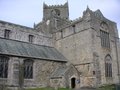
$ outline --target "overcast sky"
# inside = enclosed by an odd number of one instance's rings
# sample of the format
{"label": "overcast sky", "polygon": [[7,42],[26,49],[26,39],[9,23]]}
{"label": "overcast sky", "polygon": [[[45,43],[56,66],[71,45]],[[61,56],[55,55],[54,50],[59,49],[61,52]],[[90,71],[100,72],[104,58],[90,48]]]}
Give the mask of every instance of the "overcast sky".
{"label": "overcast sky", "polygon": [[[34,22],[37,23],[41,21],[43,16],[43,2],[44,2],[49,5],[56,4],[64,4],[67,0],[0,0],[0,20],[2,20],[18,24],[26,26],[33,27],[33,24]],[[87,6],[88,5],[90,9],[94,11],[98,9],[100,9],[104,16],[109,19],[117,23],[118,30],[120,35],[120,0],[68,0],[69,3],[69,11],[70,19],[75,19],[79,17],[82,17],[83,11],[86,10]]]}

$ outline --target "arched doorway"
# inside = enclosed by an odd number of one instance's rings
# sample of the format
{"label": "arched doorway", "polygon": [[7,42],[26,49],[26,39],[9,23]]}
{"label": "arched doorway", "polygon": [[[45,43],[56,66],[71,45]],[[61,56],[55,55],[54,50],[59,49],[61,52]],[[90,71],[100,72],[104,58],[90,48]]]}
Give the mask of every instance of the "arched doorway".
{"label": "arched doorway", "polygon": [[76,78],[71,78],[71,88],[75,88],[76,84],[76,82],[75,84]]}

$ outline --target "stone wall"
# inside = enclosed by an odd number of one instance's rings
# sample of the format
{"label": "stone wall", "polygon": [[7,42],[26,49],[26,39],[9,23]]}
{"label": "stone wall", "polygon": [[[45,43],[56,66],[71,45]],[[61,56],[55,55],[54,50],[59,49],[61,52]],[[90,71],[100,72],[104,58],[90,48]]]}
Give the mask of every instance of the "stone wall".
{"label": "stone wall", "polygon": [[[85,24],[85,21],[82,22],[71,25],[68,27],[55,33],[55,39],[56,39],[55,43],[55,47],[65,56],[66,56],[66,57],[71,63],[75,64],[79,64],[85,62],[93,62],[88,60],[91,60],[92,56],[91,49],[91,29],[89,27],[89,23],[86,22]],[[73,25],[75,25],[75,30],[74,32]],[[79,28],[80,27],[82,28]]]}
{"label": "stone wall", "polygon": [[77,69],[81,74],[81,87],[84,86],[95,86],[95,75],[94,77],[93,72],[94,68],[93,70],[94,65],[93,60],[93,53],[92,48],[93,50],[92,41],[92,30],[90,26],[90,22],[89,22],[85,20],[80,18],[78,21],[76,21],[71,25],[55,33],[55,39],[56,39],[55,43],[55,47],[68,59],[70,63],[74,64]]}
{"label": "stone wall", "polygon": [[34,79],[35,80],[34,85],[36,82],[36,85],[40,87],[41,85],[43,87],[50,86],[50,79],[51,75],[55,69],[59,67],[60,66],[65,65],[65,63],[59,62],[50,61],[36,60],[35,64],[34,67],[35,65],[34,72],[35,72]]}
{"label": "stone wall", "polygon": [[[92,42],[93,50],[92,52],[97,54],[98,59],[97,60],[99,64],[98,71],[97,73],[96,71],[96,75],[98,72],[101,78],[97,78],[97,81],[99,81],[99,85],[104,84],[109,84],[118,83],[118,68],[117,59],[118,61],[117,57],[119,57],[116,55],[120,53],[117,53],[116,47],[119,47],[115,44],[117,43],[115,37],[118,37],[118,32],[117,34],[116,26],[114,22],[107,20],[109,19],[103,18],[101,19],[97,17],[98,18],[93,17],[95,18],[92,18],[91,24],[92,30]],[[100,26],[102,22],[106,23],[107,27],[107,32],[109,32],[110,44],[110,48],[105,48],[101,46],[101,39],[100,34],[101,26]],[[112,59],[112,74],[113,74],[111,78],[109,78],[105,77],[105,59],[106,55],[110,55]],[[97,71],[96,69],[97,69],[95,65],[94,70]]]}
{"label": "stone wall", "polygon": [[[86,13],[88,13],[84,16],[83,14],[83,18],[74,22],[70,25],[60,30],[54,34],[55,36],[55,46],[69,61],[75,65],[76,65],[76,67],[82,74],[81,73],[83,82],[85,83],[84,86],[88,84],[88,85],[93,86],[97,86],[105,84],[110,84],[117,83],[119,82],[118,75],[118,64],[116,64],[120,61],[118,61],[120,54],[117,52],[118,42],[116,42],[116,37],[118,37],[118,32],[115,23],[107,19],[103,16],[99,14],[99,15],[94,14],[94,12],[88,10]],[[109,33],[110,43],[110,48],[103,48],[101,45],[100,29],[104,27],[105,27]],[[112,59],[112,78],[106,78],[105,75],[105,57],[106,55],[110,55]],[[101,27],[101,23],[106,23],[106,26]],[[118,53],[118,57],[117,55]],[[87,16],[88,15],[90,16]],[[88,17],[90,18],[87,18]]]}
{"label": "stone wall", "polygon": [[[33,67],[33,78],[31,79],[24,79],[24,87],[45,87],[50,85],[50,77],[53,71],[60,66],[65,65],[65,63],[52,61],[47,60],[33,59],[34,60]],[[19,83],[19,65],[24,63],[22,62],[27,59],[26,58],[10,57],[9,61],[8,70],[8,78],[4,79],[4,78],[0,80],[0,84],[3,84],[4,83],[11,87],[18,87]]]}
{"label": "stone wall", "polygon": [[49,6],[45,4],[44,3],[43,10],[43,20],[46,20],[52,18],[50,17],[54,17],[51,15],[57,15],[58,13],[57,14],[56,9],[59,13],[59,15],[58,16],[65,19],[69,19],[69,12],[68,7],[68,3],[63,4],[65,5],[55,5]]}
{"label": "stone wall", "polygon": [[1,26],[0,31],[0,37],[4,37],[4,33],[5,29],[10,30],[10,39],[17,40],[21,41],[28,42],[29,36],[29,35],[33,35],[34,36],[33,39],[33,43],[36,44],[50,46],[52,46],[52,36],[50,34],[46,36],[46,35],[40,32],[36,32],[38,31],[32,28],[27,27],[14,24],[2,21],[0,21],[0,28]]}

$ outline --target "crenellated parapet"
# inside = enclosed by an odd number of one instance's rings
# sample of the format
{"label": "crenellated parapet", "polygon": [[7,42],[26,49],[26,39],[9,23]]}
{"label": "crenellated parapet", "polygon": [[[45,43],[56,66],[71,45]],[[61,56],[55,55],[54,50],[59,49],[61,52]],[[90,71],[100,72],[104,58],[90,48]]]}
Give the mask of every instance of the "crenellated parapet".
{"label": "crenellated parapet", "polygon": [[64,3],[66,4],[56,5],[48,5],[44,3],[43,6],[43,8],[67,8],[68,6],[68,2]]}

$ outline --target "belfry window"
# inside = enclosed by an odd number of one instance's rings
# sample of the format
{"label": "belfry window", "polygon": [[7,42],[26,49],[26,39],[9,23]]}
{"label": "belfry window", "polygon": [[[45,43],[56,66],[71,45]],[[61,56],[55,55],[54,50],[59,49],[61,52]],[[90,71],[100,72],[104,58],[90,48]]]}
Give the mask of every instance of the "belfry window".
{"label": "belfry window", "polygon": [[105,77],[112,77],[112,60],[110,56],[111,55],[107,55],[105,58]]}
{"label": "belfry window", "polygon": [[102,48],[103,47],[110,48],[110,42],[109,37],[109,33],[102,30],[100,30],[101,43]]}
{"label": "belfry window", "polygon": [[5,38],[9,39],[10,37],[10,30],[5,29],[4,34],[4,38]]}
{"label": "belfry window", "polygon": [[8,64],[9,58],[8,57],[0,56],[0,78],[7,78],[8,76]]}
{"label": "belfry window", "polygon": [[27,79],[32,79],[33,77],[33,60],[28,60],[30,59],[24,61],[24,78]]}

